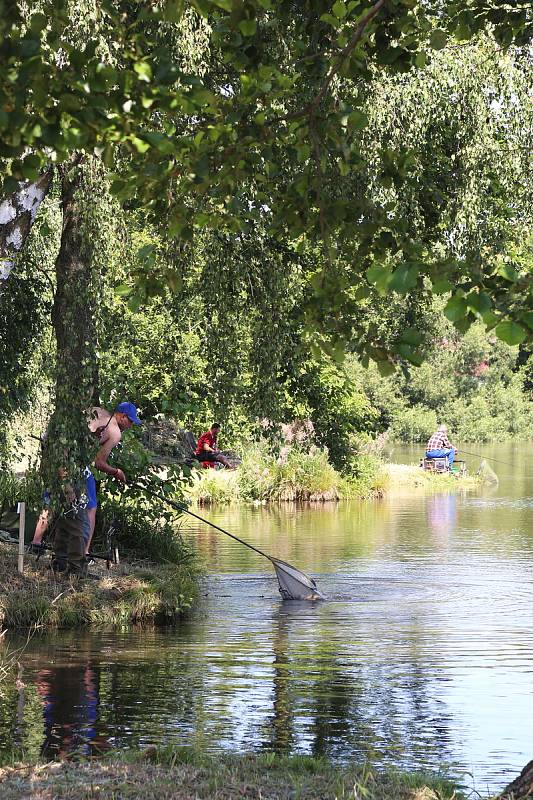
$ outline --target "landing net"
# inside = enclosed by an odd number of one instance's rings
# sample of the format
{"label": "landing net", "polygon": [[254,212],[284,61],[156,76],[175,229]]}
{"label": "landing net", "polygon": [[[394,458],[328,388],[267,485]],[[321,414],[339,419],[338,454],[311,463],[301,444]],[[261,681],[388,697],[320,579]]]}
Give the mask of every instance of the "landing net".
{"label": "landing net", "polygon": [[484,482],[491,484],[498,484],[499,480],[497,475],[494,471],[489,465],[484,458],[481,462],[477,473],[481,478]]}
{"label": "landing net", "polygon": [[315,580],[286,562],[271,558],[273,564],[275,569],[279,585],[279,590],[284,600],[311,600],[326,599],[317,588]]}

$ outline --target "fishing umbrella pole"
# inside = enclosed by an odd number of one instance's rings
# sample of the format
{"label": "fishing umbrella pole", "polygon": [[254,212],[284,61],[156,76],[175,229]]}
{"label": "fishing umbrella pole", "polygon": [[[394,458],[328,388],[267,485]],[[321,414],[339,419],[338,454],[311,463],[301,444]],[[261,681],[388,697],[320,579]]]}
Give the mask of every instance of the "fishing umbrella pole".
{"label": "fishing umbrella pole", "polygon": [[185,513],[217,530],[269,560],[273,564],[278,580],[279,590],[284,600],[309,600],[326,599],[317,588],[315,580],[288,563],[267,554],[261,550],[210,521],[191,511],[184,505],[178,503],[152,490],[137,484],[136,488],[140,489],[147,494],[164,502],[177,510]]}

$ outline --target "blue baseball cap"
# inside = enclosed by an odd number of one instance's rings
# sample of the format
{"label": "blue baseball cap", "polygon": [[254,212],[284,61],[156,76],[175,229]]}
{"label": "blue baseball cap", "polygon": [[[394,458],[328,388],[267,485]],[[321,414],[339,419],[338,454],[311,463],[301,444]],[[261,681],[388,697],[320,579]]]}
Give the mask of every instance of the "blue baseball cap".
{"label": "blue baseball cap", "polygon": [[140,425],[142,421],[139,419],[136,406],[132,403],[127,401],[121,403],[116,407],[115,411],[123,413],[128,417],[133,424]]}

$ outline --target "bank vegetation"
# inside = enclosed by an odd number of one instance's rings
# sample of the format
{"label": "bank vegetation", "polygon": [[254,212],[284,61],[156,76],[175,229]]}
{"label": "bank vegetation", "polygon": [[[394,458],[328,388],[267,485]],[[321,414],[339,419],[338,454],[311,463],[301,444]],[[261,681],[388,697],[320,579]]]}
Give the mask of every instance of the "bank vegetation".
{"label": "bank vegetation", "polygon": [[229,800],[233,798],[272,800],[335,800],[348,797],[369,800],[458,800],[463,796],[451,782],[439,777],[425,774],[375,771],[367,766],[353,765],[337,766],[325,759],[306,756],[279,756],[274,754],[209,756],[189,750],[169,747],[79,763],[66,762],[35,765],[16,765],[0,769],[0,782],[3,800],[17,800],[28,796],[58,800],[87,800],[99,797],[112,797],[116,800],[139,800],[148,796],[156,800]]}
{"label": "bank vegetation", "polygon": [[34,556],[26,556],[23,575],[17,572],[17,549],[11,545],[0,543],[0,629],[72,628],[88,625],[107,625],[118,626],[137,623],[173,623],[189,609],[197,594],[197,569],[193,563],[157,565],[148,563],[113,565],[109,572],[105,566],[89,565],[92,578],[80,579],[76,578],[62,579],[49,569],[49,560],[44,558],[38,562]]}

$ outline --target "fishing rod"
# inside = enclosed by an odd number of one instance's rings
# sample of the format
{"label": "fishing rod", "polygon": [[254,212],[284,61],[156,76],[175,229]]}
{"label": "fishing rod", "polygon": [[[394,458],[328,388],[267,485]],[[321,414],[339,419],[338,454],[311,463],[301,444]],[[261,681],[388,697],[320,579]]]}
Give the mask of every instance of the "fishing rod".
{"label": "fishing rod", "polygon": [[183,512],[221,532],[269,560],[272,564],[275,570],[281,595],[285,600],[312,600],[325,599],[324,595],[318,590],[315,580],[300,570],[284,561],[273,557],[214,523],[191,511],[184,504],[178,503],[150,489],[139,484],[134,484],[133,486],[149,495],[166,503],[176,510]]}
{"label": "fishing rod", "polygon": [[186,513],[204,523],[223,533],[271,561],[274,561],[275,559],[254,546],[236,536],[212,522],[191,511],[184,505],[176,502],[152,490],[135,483],[134,487],[143,491],[147,494],[153,497],[161,500],[175,509]]}
{"label": "fishing rod", "polygon": [[481,459],[494,461],[511,467],[515,466],[514,464],[498,459],[467,451],[461,448],[460,451],[461,452]]}
{"label": "fishing rod", "polygon": [[[102,555],[91,552],[88,552],[86,555],[88,559],[95,559],[105,561],[109,570],[110,563],[116,563],[114,554],[110,553],[106,555]],[[39,547],[42,551],[54,551],[54,547],[41,542],[41,545],[35,545],[35,547]],[[42,554],[42,552],[37,554],[37,561]],[[31,555],[36,553],[34,551],[30,551],[29,551]]]}
{"label": "fishing rod", "polygon": [[[54,552],[54,547],[43,542],[37,544],[29,543],[31,544],[25,546],[25,550],[28,554],[36,556],[37,560],[47,551]],[[106,555],[102,555],[91,552],[87,553],[88,558],[106,561],[109,569],[109,563],[115,563],[114,555],[110,552]],[[3,543],[18,545],[17,541],[13,539],[7,540],[2,539]]]}

